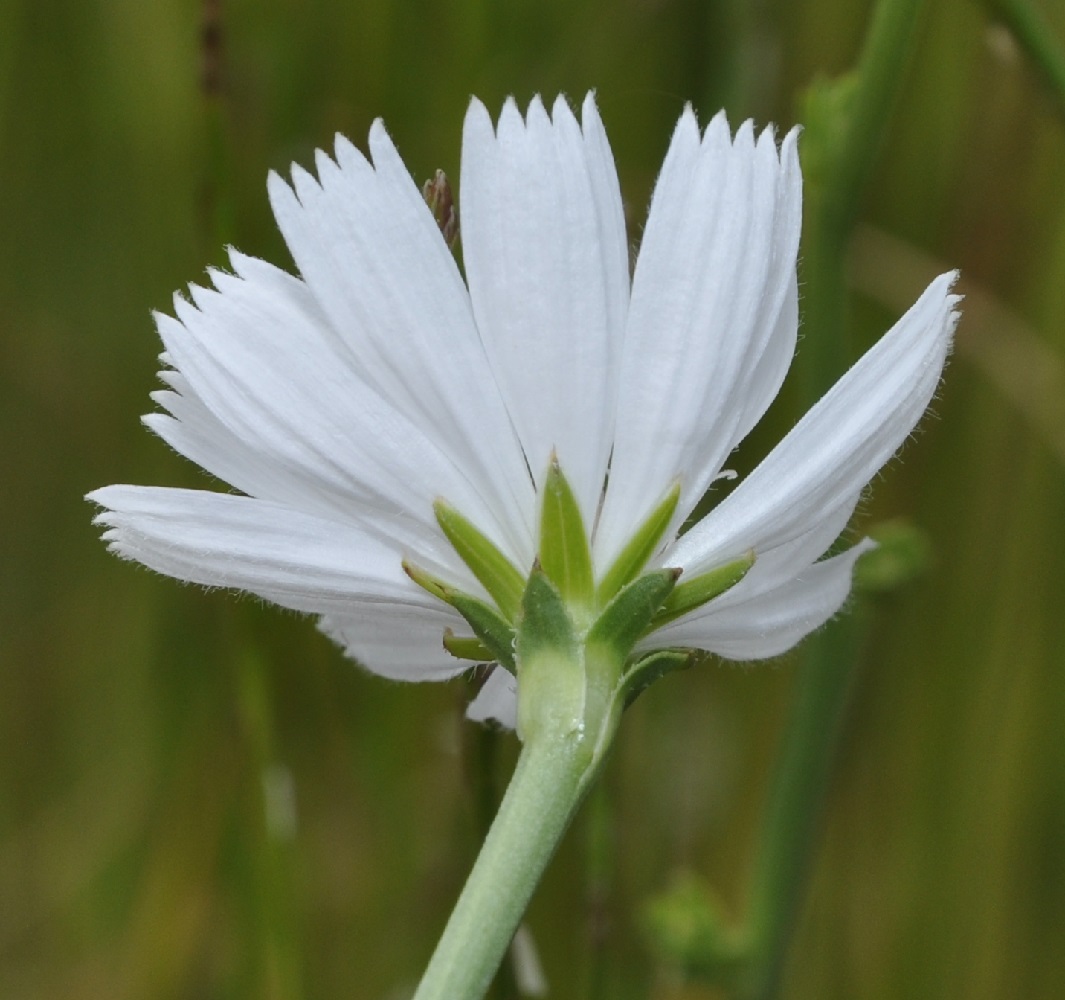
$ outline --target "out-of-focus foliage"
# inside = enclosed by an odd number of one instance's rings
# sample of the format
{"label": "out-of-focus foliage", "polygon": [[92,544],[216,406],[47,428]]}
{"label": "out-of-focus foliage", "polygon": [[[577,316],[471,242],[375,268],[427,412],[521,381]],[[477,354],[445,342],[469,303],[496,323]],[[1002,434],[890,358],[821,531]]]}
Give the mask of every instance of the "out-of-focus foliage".
{"label": "out-of-focus foliage", "polygon": [[[851,0],[701,0],[233,2],[221,7],[221,95],[209,102],[201,91],[203,8],[194,0],[3,0],[0,4],[0,935],[0,996],[15,998],[392,998],[416,981],[475,850],[484,789],[467,779],[472,736],[461,720],[464,685],[404,687],[357,672],[305,620],[166,581],[106,555],[82,494],[108,482],[211,485],[142,429],[158,349],[148,312],[223,256],[223,241],[289,266],[266,206],[265,171],[309,158],[339,130],[361,142],[373,117],[383,116],[419,183],[440,167],[457,179],[461,119],[471,92],[497,109],[504,96],[596,90],[619,165],[634,241],[669,133],[683,104],[790,127],[812,82],[851,67],[870,9]],[[853,258],[850,355],[871,343],[936,271],[960,265],[969,306],[935,414],[876,486],[858,527],[904,516],[931,544],[912,580],[855,598],[867,636],[815,876],[788,968],[787,998],[1056,998],[1065,995],[1065,615],[1065,410],[1065,127],[1009,37],[969,0],[927,4],[916,53],[868,194]],[[696,870],[738,912],[766,775],[792,687],[788,662],[746,669],[710,665],[665,679],[630,710],[608,778],[611,822],[596,825],[595,893],[585,892],[587,820],[577,821],[528,917],[555,997],[576,999],[604,968],[611,998],[712,997],[656,963],[640,936],[640,908],[681,870]],[[797,415],[787,392],[735,464],[744,471]],[[1063,9],[1043,0],[1036,4],[1065,40]],[[513,752],[501,746],[500,780]]]}

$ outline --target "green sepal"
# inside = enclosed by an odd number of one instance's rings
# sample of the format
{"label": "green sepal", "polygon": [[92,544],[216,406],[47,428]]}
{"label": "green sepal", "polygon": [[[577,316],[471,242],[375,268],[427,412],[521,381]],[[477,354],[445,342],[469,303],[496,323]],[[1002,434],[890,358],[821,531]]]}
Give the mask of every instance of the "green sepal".
{"label": "green sepal", "polygon": [[874,525],[867,533],[877,543],[877,547],[863,554],[856,562],[853,577],[853,589],[858,593],[883,594],[900,589],[927,572],[933,562],[933,547],[927,534],[905,518],[897,518]]}
{"label": "green sepal", "polygon": [[612,649],[616,660],[621,663],[627,658],[636,642],[647,630],[655,616],[674,590],[681,571],[677,569],[664,569],[646,574],[625,586],[607,606],[589,630],[586,640],[588,648],[601,644],[608,646]]}
{"label": "green sepal", "polygon": [[486,602],[458,590],[404,559],[401,566],[410,578],[429,593],[453,607],[465,619],[479,639],[496,660],[513,672],[515,668],[514,655],[514,628],[496,609]]}
{"label": "green sepal", "polygon": [[525,589],[515,643],[519,689],[517,731],[521,741],[541,739],[567,742],[580,736],[585,726],[587,680],[583,666],[583,651],[572,619],[561,594],[537,562],[534,566]]}
{"label": "green sepal", "polygon": [[556,653],[575,660],[578,656],[578,640],[573,623],[562,595],[537,562],[529,577],[522,599],[522,611],[517,631],[516,646],[519,662],[528,662],[544,652]]}
{"label": "green sepal", "polygon": [[474,597],[454,591],[449,602],[462,615],[473,630],[476,636],[493,655],[492,657],[514,674],[516,668],[514,656],[515,632],[513,626],[499,614],[494,607]]}
{"label": "green sepal", "polygon": [[636,577],[655,550],[674,515],[680,495],[680,483],[676,482],[660,503],[656,506],[630,539],[601,579],[597,591],[598,606],[603,606],[614,597],[620,589]]}
{"label": "green sepal", "polygon": [[553,453],[542,489],[539,560],[543,571],[554,584],[567,604],[578,609],[591,609],[595,591],[591,554],[581,512],[575,496],[560,467],[557,457]]}
{"label": "green sepal", "polygon": [[688,649],[664,649],[651,652],[635,662],[624,675],[621,684],[621,691],[626,708],[648,687],[666,674],[692,666],[702,655],[700,651]]}
{"label": "green sepal", "polygon": [[459,556],[494,600],[505,618],[513,623],[520,606],[524,585],[523,576],[490,539],[445,500],[437,499],[433,506],[438,524]]}
{"label": "green sepal", "polygon": [[651,622],[651,630],[657,629],[719,596],[740,582],[755,563],[755,552],[751,550],[742,557],[708,572],[687,580],[675,588]]}
{"label": "green sepal", "polygon": [[443,636],[443,645],[446,651],[457,659],[470,660],[477,662],[491,662],[498,659],[479,638],[456,635],[450,628],[445,628]]}
{"label": "green sepal", "polygon": [[450,603],[449,594],[454,591],[448,584],[405,559],[401,561],[401,568],[411,580],[431,595],[446,603]]}

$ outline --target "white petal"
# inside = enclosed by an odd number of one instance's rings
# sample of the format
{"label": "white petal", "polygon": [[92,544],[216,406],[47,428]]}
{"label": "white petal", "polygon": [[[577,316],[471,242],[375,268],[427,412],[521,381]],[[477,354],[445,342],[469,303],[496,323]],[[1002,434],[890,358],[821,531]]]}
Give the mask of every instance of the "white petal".
{"label": "white petal", "polygon": [[759,550],[755,563],[741,581],[714,601],[714,607],[718,610],[745,602],[778,588],[802,573],[828,550],[845,529],[861,496],[855,494],[846,499],[837,509],[825,512],[809,531],[773,548]]}
{"label": "white petal", "polygon": [[471,721],[480,722],[493,721],[510,730],[515,730],[517,725],[517,680],[510,672],[501,667],[495,667],[467,709],[467,716]]}
{"label": "white petal", "polygon": [[701,572],[752,547],[757,552],[775,548],[816,528],[829,512],[836,512],[859,493],[886,461],[896,452],[922,416],[937,387],[958,316],[954,309],[959,297],[948,294],[956,275],[952,273],[937,277],[905,316],[816,404],[758,467],[723,501],[678,541],[667,559],[690,573]]}
{"label": "white petal", "polygon": [[232,433],[202,402],[179,372],[168,370],[159,374],[173,389],[152,393],[153,400],[167,412],[149,414],[142,418],[144,424],[178,452],[217,478],[249,495],[330,516],[345,515],[352,502],[351,497],[330,490],[326,483],[312,479],[277,460],[271,453],[257,450]]}
{"label": "white petal", "polygon": [[742,412],[729,449],[738,445],[758,422],[779,392],[794,356],[799,324],[799,302],[797,274],[793,267],[790,281],[775,325],[765,346],[765,350],[750,369],[748,381],[739,400]]}
{"label": "white petal", "polygon": [[158,418],[149,423],[173,445],[232,484],[267,499],[294,503],[310,511],[335,510],[346,505],[369,509],[396,523],[395,537],[403,538],[414,525],[421,536],[438,534],[432,508],[435,497],[445,495],[520,564],[531,561],[531,542],[517,538],[496,516],[497,507],[441,447],[427,436],[422,426],[370,387],[303,283],[266,263],[234,253],[232,258],[239,275],[212,273],[217,290],[194,288],[195,305],[178,298],[174,304],[179,318],[156,316],[169,359],[180,369],[181,378],[169,380],[187,404],[163,397],[176,418],[192,420],[185,435]]}
{"label": "white petal", "polygon": [[795,149],[796,131],[789,134],[778,152],[771,128],[756,139],[749,121],[731,138],[723,113],[712,121],[701,140],[690,108],[679,121],[656,187],[636,268],[620,378],[618,417],[610,481],[596,539],[597,565],[605,567],[673,481],[680,479],[682,490],[674,527],[680,524],[717,475],[727,454],[757,421],[777,391],[793,352],[797,325],[795,267],[801,217],[801,178]]}
{"label": "white petal", "polygon": [[460,615],[443,605],[413,608],[409,605],[374,603],[353,606],[343,614],[326,616],[318,623],[321,630],[344,649],[346,654],[374,673],[396,680],[409,681],[427,681],[444,680],[468,670],[473,664],[453,658],[443,647],[444,629],[469,629]]}
{"label": "white petal", "polygon": [[[429,211],[380,121],[370,130],[371,163],[343,137],[336,138],[337,163],[320,152],[317,159],[318,181],[297,167],[293,171],[295,192],[273,174],[268,187],[275,216],[303,277],[333,325],[353,367],[464,471],[504,531],[503,548],[531,559],[535,498],[518,442],[492,376],[458,269]],[[478,514],[449,492],[446,498],[479,523]]]}
{"label": "white petal", "polygon": [[853,566],[859,556],[876,545],[866,540],[843,553],[813,565],[793,579],[783,585],[744,602],[719,607],[716,601],[656,632],[646,642],[651,647],[673,645],[704,649],[733,660],[764,659],[782,654],[823,624],[841,608],[850,591]]}
{"label": "white petal", "polygon": [[584,102],[583,132],[563,98],[558,99],[551,119],[538,99],[534,99],[524,122],[513,100],[506,101],[495,130],[484,106],[474,100],[467,114],[463,136],[461,200],[464,259],[478,327],[534,477],[542,478],[554,448],[590,527],[600,499],[611,443],[616,374],[628,295],[628,258],[619,188],[610,151],[592,98]]}
{"label": "white petal", "polygon": [[[252,498],[200,491],[134,486],[110,486],[91,493],[87,499],[105,508],[94,521],[105,528],[103,538],[117,555],[137,561],[161,573],[192,583],[249,591],[279,605],[299,611],[323,614],[343,614],[355,602],[381,601],[433,609],[439,603],[411,582],[402,571],[401,560],[407,554],[432,571],[443,572],[436,552],[401,552],[357,522],[329,520],[282,505]],[[477,589],[468,573],[457,585]]]}

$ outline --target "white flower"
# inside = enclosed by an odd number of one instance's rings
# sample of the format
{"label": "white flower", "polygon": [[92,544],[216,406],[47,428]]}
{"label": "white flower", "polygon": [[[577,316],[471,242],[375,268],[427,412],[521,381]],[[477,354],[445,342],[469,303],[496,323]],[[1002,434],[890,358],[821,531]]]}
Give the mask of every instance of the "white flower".
{"label": "white flower", "polygon": [[[777,146],[773,132],[743,124],[733,138],[722,113],[702,133],[690,108],[680,117],[658,180],[632,280],[619,186],[603,126],[589,94],[579,123],[561,97],[549,116],[537,98],[525,116],[508,100],[495,128],[484,106],[474,100],[465,119],[460,183],[465,280],[380,121],[369,131],[369,158],[338,136],[333,159],[317,154],[317,179],[296,166],[291,188],[274,174],[268,183],[273,210],[302,277],[233,251],[231,273],[211,271],[212,285],[175,298],[175,318],[158,314],[167,388],[153,396],[164,411],[144,418],[152,431],[240,494],[120,485],[91,493],[112,551],[182,580],[249,591],[282,606],[322,616],[322,627],[366,667],[391,678],[444,679],[470,667],[442,646],[443,630],[470,635],[463,617],[407,577],[403,559],[471,595],[488,596],[442,532],[433,503],[440,497],[481,530],[524,577],[538,553],[538,491],[555,454],[590,530],[594,567],[600,576],[677,483],[680,498],[648,566],[678,567],[685,581],[754,552],[755,562],[739,584],[656,631],[641,647],[691,646],[735,659],[763,659],[783,652],[838,611],[849,591],[853,564],[868,542],[818,562],[845,527],[866,484],[910,434],[936,389],[957,318],[950,274],[938,277],[910,310],[795,427],[762,463],[696,526],[677,539],[677,530],[776,395],[795,351],[801,187],[794,130]],[[514,678],[497,669],[472,714],[513,719]]]}

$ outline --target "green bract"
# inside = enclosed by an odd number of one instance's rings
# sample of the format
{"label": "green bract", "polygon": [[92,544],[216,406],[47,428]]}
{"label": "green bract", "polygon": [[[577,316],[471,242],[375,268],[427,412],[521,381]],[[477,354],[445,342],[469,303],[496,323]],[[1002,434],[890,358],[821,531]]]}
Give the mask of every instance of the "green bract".
{"label": "green bract", "polygon": [[594,610],[595,594],[591,552],[577,501],[560,468],[557,458],[553,454],[541,493],[541,513],[539,559],[544,572],[557,588],[564,601],[575,611],[590,612]]}
{"label": "green bract", "polygon": [[754,551],[749,551],[738,559],[717,568],[707,573],[701,574],[677,586],[659,608],[651,623],[651,631],[699,607],[728,590],[740,581],[754,564],[755,556]]}
{"label": "green bract", "polygon": [[503,616],[512,622],[519,607],[524,586],[523,576],[506,558],[493,543],[455,509],[442,499],[438,499],[434,505],[434,511],[438,524],[456,551],[488,593],[492,596]]}
{"label": "green bract", "polygon": [[633,535],[600,581],[597,591],[598,600],[602,605],[611,599],[626,582],[632,579],[646,564],[663,535],[673,516],[680,496],[680,483],[677,481]]}
{"label": "green bract", "polygon": [[459,612],[473,631],[472,637],[446,632],[443,646],[457,658],[498,663],[517,677],[520,691],[518,729],[522,737],[547,726],[557,732],[597,731],[600,740],[612,726],[606,725],[651,682],[662,674],[689,665],[699,654],[687,649],[636,650],[656,629],[713,600],[739,582],[755,562],[752,551],[709,572],[678,584],[681,570],[668,568],[644,571],[672,520],[681,490],[676,482],[636,531],[600,579],[595,578],[589,537],[577,500],[554,454],[542,484],[537,560],[526,575],[513,565],[491,540],[444,499],[433,506],[440,528],[492,601],[466,593],[406,561],[403,568],[418,585]]}

